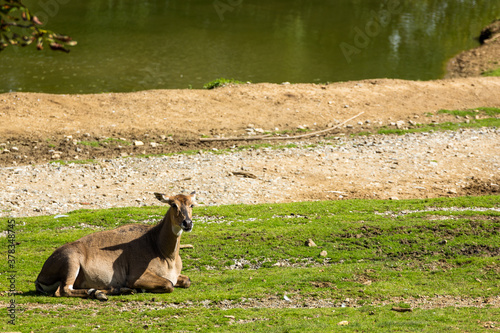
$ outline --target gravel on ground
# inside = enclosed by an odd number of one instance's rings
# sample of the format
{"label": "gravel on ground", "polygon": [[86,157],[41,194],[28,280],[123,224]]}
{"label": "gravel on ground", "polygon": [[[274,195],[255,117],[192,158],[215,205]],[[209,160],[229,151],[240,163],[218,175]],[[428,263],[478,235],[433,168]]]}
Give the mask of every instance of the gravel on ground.
{"label": "gravel on ground", "polygon": [[133,206],[159,205],[152,192],[175,194],[196,191],[198,203],[204,205],[249,204],[317,200],[337,200],[353,198],[400,199],[471,195],[498,193],[500,182],[500,129],[483,128],[440,132],[418,133],[402,135],[343,136],[316,142],[280,143],[280,146],[255,149],[216,151],[147,158],[136,157],[109,159],[100,159],[93,163],[64,165],[51,163],[0,168],[0,217],[16,217],[62,214],[75,210]]}

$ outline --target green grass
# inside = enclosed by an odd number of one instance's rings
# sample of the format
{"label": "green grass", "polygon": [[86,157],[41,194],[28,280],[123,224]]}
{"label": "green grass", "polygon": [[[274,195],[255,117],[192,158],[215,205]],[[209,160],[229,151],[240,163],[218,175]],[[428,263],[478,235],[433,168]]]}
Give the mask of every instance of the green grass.
{"label": "green grass", "polygon": [[128,146],[133,144],[133,143],[126,140],[115,138],[107,138],[101,141],[104,143],[115,143]]}
{"label": "green grass", "polygon": [[497,68],[493,70],[487,71],[482,74],[484,76],[498,76],[496,77],[500,76],[500,67]]}
{"label": "green grass", "polygon": [[470,117],[474,117],[477,115],[493,117],[500,115],[500,108],[484,107],[480,107],[475,109],[459,110],[442,110],[438,111],[438,114],[448,114],[463,117],[469,116]]}
{"label": "green grass", "polygon": [[211,149],[202,149],[186,150],[178,152],[161,154],[146,154],[124,157],[126,158],[143,157],[143,158],[164,156],[183,155],[194,155],[202,153],[209,153],[218,155],[221,154],[226,154],[235,151],[241,151],[251,149],[258,149],[265,148],[276,149],[295,148],[300,147],[296,144],[290,143],[291,144],[271,143],[256,143],[258,144],[245,145],[239,146],[235,148],[224,148],[215,150]]}
{"label": "green grass", "polygon": [[360,132],[351,134],[351,136],[369,136],[373,134],[372,132],[368,131],[362,131]]}
{"label": "green grass", "polygon": [[233,79],[218,78],[218,79],[212,81],[207,83],[202,87],[205,89],[212,89],[230,84],[244,84],[247,82],[240,81]]}
{"label": "green grass", "polygon": [[78,143],[85,146],[94,147],[98,147],[100,146],[100,142],[98,141],[82,141],[78,142]]}
{"label": "green grass", "polygon": [[80,160],[54,160],[49,163],[54,164],[65,165],[74,164],[91,164],[96,163],[98,162],[94,159],[84,159]]}
{"label": "green grass", "polygon": [[[404,129],[382,128],[377,131],[377,134],[392,134],[403,135],[409,133],[417,133],[435,131],[455,131],[464,128],[496,127],[500,127],[500,108],[484,107],[466,110],[441,110],[436,113],[439,114],[448,114],[463,117],[473,118],[462,122],[449,122],[426,124],[417,124],[414,128]],[[475,119],[475,116],[484,117],[480,119]]]}
{"label": "green grass", "polygon": [[[16,290],[23,292],[16,296],[17,316],[16,326],[8,326],[6,310],[0,312],[0,328],[6,331],[38,332],[105,331],[203,331],[270,332],[327,331],[414,332],[482,331],[484,323],[500,318],[500,309],[493,307],[462,307],[428,308],[416,304],[411,312],[402,313],[391,311],[392,306],[408,307],[415,300],[437,300],[437,296],[470,299],[495,297],[500,294],[500,196],[439,199],[389,201],[369,200],[355,200],[254,205],[238,205],[195,208],[194,231],[183,235],[182,243],[194,244],[194,249],[182,250],[185,274],[193,281],[192,287],[186,290],[178,289],[171,294],[140,294],[112,297],[105,303],[89,300],[35,296],[33,283],[43,263],[55,248],[90,233],[129,223],[156,223],[168,209],[162,206],[152,207],[76,211],[56,220],[53,216],[16,219]],[[1,238],[0,273],[9,271],[6,258],[7,238]],[[9,290],[7,275],[1,274],[0,290]],[[4,310],[11,297],[3,291],[0,297]],[[272,305],[289,303],[283,300],[286,294],[292,307],[281,308]],[[318,247],[306,247],[305,240],[312,238]],[[317,302],[328,302],[329,306],[310,308]],[[1,229],[6,230],[8,219],[0,219]],[[251,306],[254,299],[263,302],[261,306]],[[327,251],[327,258],[319,256],[320,251]],[[349,321],[347,326],[337,326],[341,321]]]}
{"label": "green grass", "polygon": [[107,138],[100,141],[81,141],[77,143],[86,146],[95,147],[99,147],[103,145],[112,144],[126,145],[127,146],[132,145],[132,143],[128,141],[120,139],[114,138]]}

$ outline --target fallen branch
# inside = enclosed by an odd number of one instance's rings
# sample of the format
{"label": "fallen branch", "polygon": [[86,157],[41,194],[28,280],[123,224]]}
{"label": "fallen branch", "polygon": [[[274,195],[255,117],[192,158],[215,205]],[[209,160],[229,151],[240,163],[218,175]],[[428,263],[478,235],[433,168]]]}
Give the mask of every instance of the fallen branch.
{"label": "fallen branch", "polygon": [[352,117],[341,123],[331,128],[295,136],[285,137],[271,137],[268,135],[249,137],[238,137],[216,138],[200,138],[200,142],[221,141],[240,141],[263,140],[290,140],[299,139],[325,133],[333,130],[340,127],[364,113],[363,111],[357,115]]}

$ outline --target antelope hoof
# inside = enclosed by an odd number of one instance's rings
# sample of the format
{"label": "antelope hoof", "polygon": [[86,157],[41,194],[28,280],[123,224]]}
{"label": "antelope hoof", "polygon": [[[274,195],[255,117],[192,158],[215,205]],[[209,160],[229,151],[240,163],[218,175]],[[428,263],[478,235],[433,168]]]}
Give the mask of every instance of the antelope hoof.
{"label": "antelope hoof", "polygon": [[105,293],[101,291],[94,289],[89,289],[88,292],[87,292],[90,297],[90,298],[95,299],[102,301],[107,301],[108,299]]}
{"label": "antelope hoof", "polygon": [[108,299],[105,293],[101,291],[96,291],[95,294],[95,299],[102,301],[107,301]]}

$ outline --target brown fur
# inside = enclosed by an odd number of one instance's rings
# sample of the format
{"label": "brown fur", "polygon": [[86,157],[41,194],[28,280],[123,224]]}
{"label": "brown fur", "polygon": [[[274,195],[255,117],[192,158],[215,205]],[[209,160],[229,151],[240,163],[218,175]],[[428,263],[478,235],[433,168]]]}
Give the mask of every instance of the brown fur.
{"label": "brown fur", "polygon": [[171,206],[161,222],[157,226],[135,225],[127,225],[111,230],[94,233],[60,247],[47,259],[35,283],[37,291],[57,296],[80,297],[89,297],[106,300],[108,295],[131,293],[137,288],[151,292],[172,292],[175,287],[188,288],[191,282],[188,277],[180,274],[182,269],[182,262],[179,255],[180,237],[183,231],[190,231],[192,227],[192,209],[195,192],[190,195],[178,195],[166,198],[163,194],[155,193],[157,199]]}

